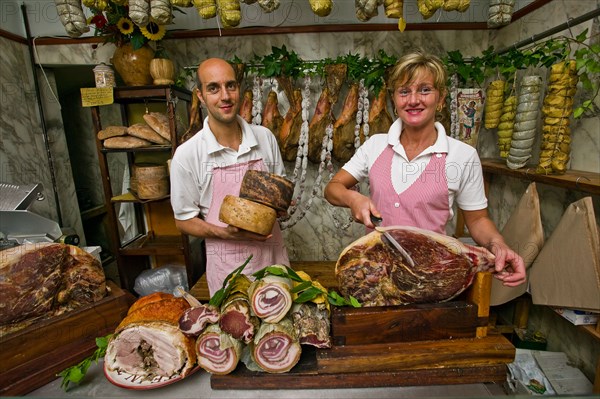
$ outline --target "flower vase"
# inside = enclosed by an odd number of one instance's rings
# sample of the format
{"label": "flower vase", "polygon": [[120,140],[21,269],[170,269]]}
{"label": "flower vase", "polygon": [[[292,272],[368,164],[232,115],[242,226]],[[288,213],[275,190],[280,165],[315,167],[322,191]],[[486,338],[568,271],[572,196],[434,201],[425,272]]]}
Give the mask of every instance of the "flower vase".
{"label": "flower vase", "polygon": [[479,131],[482,124],[482,116],[484,108],[485,97],[482,89],[468,88],[458,88],[457,100],[458,128],[458,139],[476,148],[477,144]]}
{"label": "flower vase", "polygon": [[134,51],[131,43],[127,43],[116,48],[111,61],[117,72],[127,86],[138,86],[151,85],[153,81],[150,71],[150,63],[154,56],[154,52],[149,46],[145,45]]}
{"label": "flower vase", "polygon": [[153,79],[153,85],[169,85],[174,84],[175,70],[174,64],[171,60],[163,58],[155,58],[150,61],[150,73]]}

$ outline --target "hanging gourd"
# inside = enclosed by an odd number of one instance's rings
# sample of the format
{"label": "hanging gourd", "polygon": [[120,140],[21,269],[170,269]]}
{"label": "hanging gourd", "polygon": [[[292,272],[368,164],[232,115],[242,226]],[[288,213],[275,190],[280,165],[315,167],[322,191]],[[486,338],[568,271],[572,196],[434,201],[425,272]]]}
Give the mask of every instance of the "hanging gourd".
{"label": "hanging gourd", "polygon": [[497,80],[490,82],[486,92],[486,100],[484,112],[485,114],[485,129],[493,129],[497,127],[500,121],[500,117],[502,114],[503,102],[504,98],[505,81],[501,80]]}
{"label": "hanging gourd", "polygon": [[507,166],[511,169],[518,169],[524,167],[530,159],[535,138],[536,133],[536,129],[539,113],[539,104],[542,79],[539,75],[524,76],[521,81],[518,94],[514,128],[511,141],[511,145],[507,159]]}
{"label": "hanging gourd", "polygon": [[578,78],[575,60],[570,60],[551,65],[546,98],[545,96],[542,111],[544,116],[543,123],[540,159],[537,169],[537,173],[552,173],[561,174],[565,173],[567,164],[570,158],[570,117],[573,111],[573,98],[577,89]]}
{"label": "hanging gourd", "polygon": [[217,11],[220,17],[220,20],[224,28],[231,28],[235,27],[239,25],[241,21],[241,15],[240,4],[239,0],[217,0]]}
{"label": "hanging gourd", "polygon": [[487,26],[490,28],[496,28],[504,26],[510,24],[514,8],[515,0],[490,0],[488,11],[488,15]]}
{"label": "hanging gourd", "polygon": [[193,0],[195,6],[201,18],[206,19],[210,19],[215,17],[217,12],[216,0]]}
{"label": "hanging gourd", "polygon": [[514,126],[517,101],[517,97],[514,95],[510,95],[504,101],[502,109],[502,114],[499,120],[498,129],[498,146],[500,157],[506,159],[508,155],[511,145],[512,137]]}
{"label": "hanging gourd", "polygon": [[309,0],[310,6],[312,10],[317,16],[324,17],[329,15],[332,9],[332,0]]}

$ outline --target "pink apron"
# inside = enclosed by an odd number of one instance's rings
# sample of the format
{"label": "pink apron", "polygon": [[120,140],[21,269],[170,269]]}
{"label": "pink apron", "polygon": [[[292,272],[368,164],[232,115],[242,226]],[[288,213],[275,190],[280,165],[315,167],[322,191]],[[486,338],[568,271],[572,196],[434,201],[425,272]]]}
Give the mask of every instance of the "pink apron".
{"label": "pink apron", "polygon": [[445,227],[450,215],[447,178],[445,171],[446,153],[434,153],[425,169],[409,188],[399,194],[395,190],[392,183],[392,161],[394,154],[393,146],[387,146],[374,163],[369,172],[371,198],[377,208],[381,213],[384,226],[397,225],[405,225],[417,227],[445,234]]}
{"label": "pink apron", "polygon": [[[290,265],[279,224],[275,223],[272,232],[272,237],[268,240],[263,242],[250,240],[244,241],[225,240],[210,238],[206,238],[207,276],[209,291],[211,296],[222,287],[224,281],[228,274],[245,262],[249,255],[253,254],[251,261],[244,269],[244,274],[249,275],[267,266],[275,264],[281,264]],[[213,193],[210,207],[206,218],[207,222],[220,226],[227,226],[218,219],[221,204],[225,196],[230,195],[238,196],[244,174],[248,169],[267,171],[262,159],[244,162],[224,167],[214,167],[213,172],[212,183]]]}

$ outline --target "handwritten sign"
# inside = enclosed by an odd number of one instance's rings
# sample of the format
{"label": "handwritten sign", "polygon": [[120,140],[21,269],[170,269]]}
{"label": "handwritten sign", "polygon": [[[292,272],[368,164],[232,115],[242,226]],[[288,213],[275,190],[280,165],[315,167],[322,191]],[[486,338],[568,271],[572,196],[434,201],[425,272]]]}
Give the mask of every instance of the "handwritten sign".
{"label": "handwritten sign", "polygon": [[89,107],[96,106],[114,104],[113,87],[96,87],[94,88],[82,88],[80,89],[83,107]]}

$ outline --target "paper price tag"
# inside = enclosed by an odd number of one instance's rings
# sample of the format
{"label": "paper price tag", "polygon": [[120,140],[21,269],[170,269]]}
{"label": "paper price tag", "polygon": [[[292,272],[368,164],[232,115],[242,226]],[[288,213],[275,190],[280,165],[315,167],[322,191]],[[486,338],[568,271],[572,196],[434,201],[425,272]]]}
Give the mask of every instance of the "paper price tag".
{"label": "paper price tag", "polygon": [[83,107],[89,107],[96,106],[114,104],[113,87],[96,87],[94,88],[82,88],[80,89]]}

